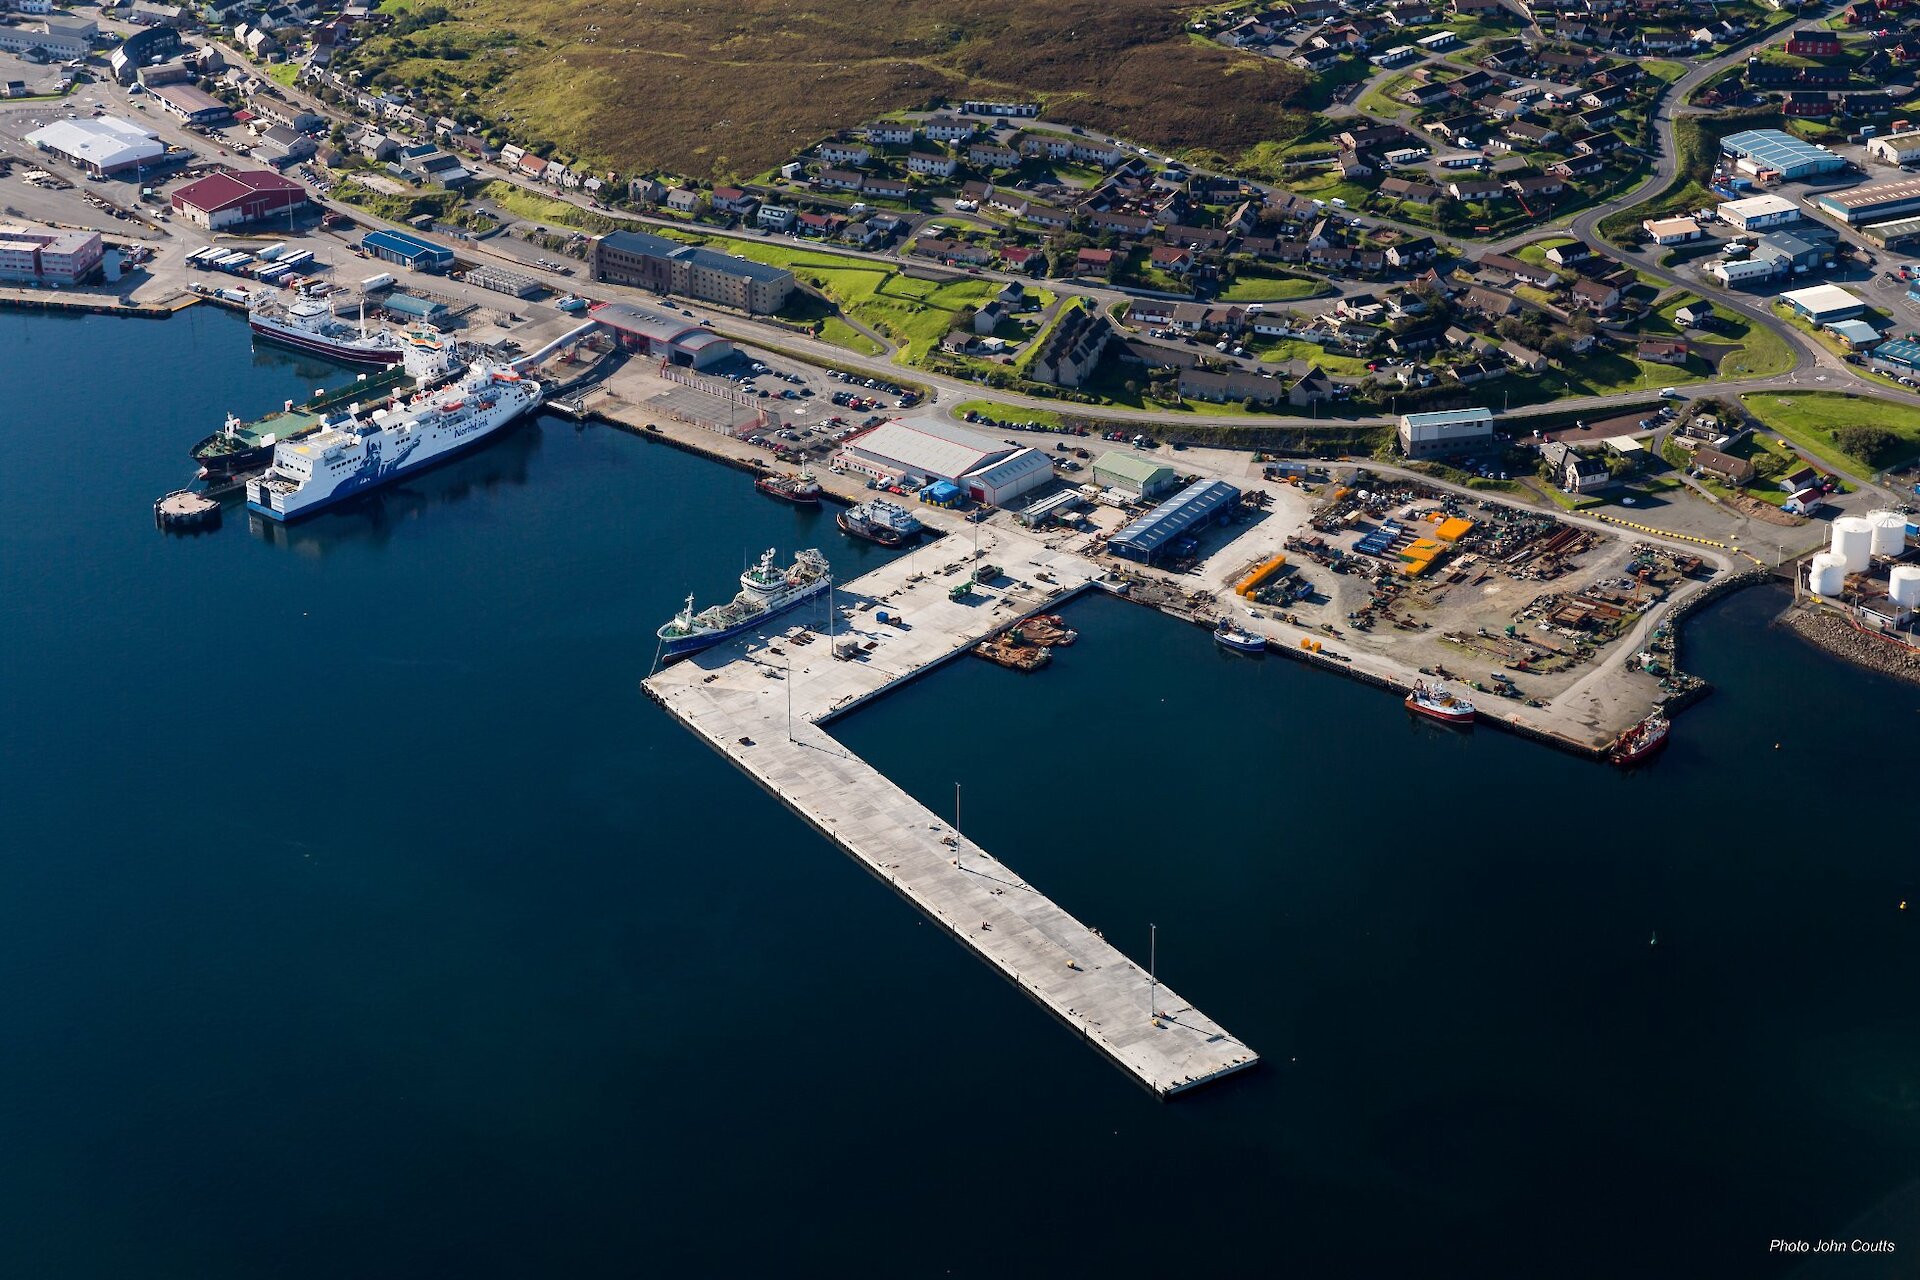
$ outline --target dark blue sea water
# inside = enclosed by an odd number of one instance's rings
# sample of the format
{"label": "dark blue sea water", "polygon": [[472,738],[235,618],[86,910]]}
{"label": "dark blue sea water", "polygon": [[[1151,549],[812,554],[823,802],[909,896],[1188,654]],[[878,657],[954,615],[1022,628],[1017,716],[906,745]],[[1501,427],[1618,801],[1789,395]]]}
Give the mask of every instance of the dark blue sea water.
{"label": "dark blue sea water", "polygon": [[1316,1275],[1745,1276],[1783,1273],[1767,1241],[1843,1234],[1878,1204],[1908,1266],[1920,1248],[1920,1006],[1913,995],[1920,922],[1902,753],[1916,726],[1915,690],[1843,668],[1766,625],[1779,600],[1749,592],[1689,628],[1688,664],[1717,683],[1655,767],[1624,776],[1485,730],[1466,737],[1410,724],[1391,698],[1282,660],[1233,660],[1198,632],[1105,597],[1072,607],[1084,639],[1035,678],[957,663],[841,724],[840,736],[942,812],[962,781],[969,833],[1139,958],[1156,923],[1164,977],[1266,1056],[1264,1071],[1170,1105],[1156,1103],[679,728],[639,693],[658,625],[686,592],[722,596],[747,551],[819,543],[849,575],[868,557],[821,518],[757,498],[742,475],[625,435],[543,419],[473,456],[298,529],[167,538],[151,528],[150,502],[190,474],[184,451],[230,408],[249,415],[351,375],[249,348],[241,322],[201,307],[165,323],[0,316],[11,376],[0,396],[0,716],[0,964],[8,994],[0,1070],[0,1272],[46,1276],[1153,1275],[1235,1270]]}

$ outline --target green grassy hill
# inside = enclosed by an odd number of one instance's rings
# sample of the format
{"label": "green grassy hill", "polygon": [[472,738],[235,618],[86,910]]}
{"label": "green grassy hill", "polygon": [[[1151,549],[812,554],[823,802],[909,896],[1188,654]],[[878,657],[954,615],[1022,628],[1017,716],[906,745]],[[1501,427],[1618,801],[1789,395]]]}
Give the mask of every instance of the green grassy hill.
{"label": "green grassy hill", "polygon": [[895,0],[887,5],[795,5],[789,0],[449,0],[386,0],[382,10],[398,15],[393,29],[353,51],[346,65],[368,72],[375,84],[404,83],[429,92],[449,109],[466,109],[579,159],[633,173],[657,168],[706,178],[761,173],[831,131],[940,97],[1040,98],[1049,115],[1173,149],[1206,148],[1224,160],[1304,129],[1305,72],[1188,37],[1176,8],[1150,0]]}

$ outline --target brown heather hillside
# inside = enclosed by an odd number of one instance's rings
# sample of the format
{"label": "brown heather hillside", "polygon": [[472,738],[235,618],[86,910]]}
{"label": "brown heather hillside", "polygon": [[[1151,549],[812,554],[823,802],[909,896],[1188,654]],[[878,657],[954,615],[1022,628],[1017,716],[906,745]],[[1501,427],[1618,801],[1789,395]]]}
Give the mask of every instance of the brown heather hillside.
{"label": "brown heather hillside", "polygon": [[561,152],[630,172],[658,168],[705,177],[743,176],[767,170],[830,131],[941,96],[1039,97],[1051,118],[1085,124],[1170,149],[1203,148],[1230,160],[1259,143],[1293,136],[1305,123],[1297,105],[1306,77],[1290,67],[1189,39],[1179,9],[1142,0],[726,0],[445,0],[446,21],[416,0],[391,0],[386,8],[403,13],[395,33],[370,40],[349,64],[374,73],[376,84],[398,80],[429,90],[451,106],[464,105],[524,136],[545,139]]}

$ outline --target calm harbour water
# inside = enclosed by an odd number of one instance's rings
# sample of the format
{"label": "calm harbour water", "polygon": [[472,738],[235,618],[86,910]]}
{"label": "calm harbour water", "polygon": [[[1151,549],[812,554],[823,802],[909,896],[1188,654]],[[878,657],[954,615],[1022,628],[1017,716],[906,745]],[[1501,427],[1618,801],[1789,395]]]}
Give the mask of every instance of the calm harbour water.
{"label": "calm harbour water", "polygon": [[1104,596],[1071,607],[1083,640],[1034,678],[958,662],[842,723],[840,736],[940,812],[963,782],[968,833],[1142,960],[1155,922],[1163,976],[1267,1057],[1261,1072],[1168,1106],[1156,1103],[673,723],[638,692],[660,623],[689,591],[721,597],[749,551],[821,544],[845,577],[883,553],[847,542],[825,518],[759,499],[740,474],[629,436],[542,419],[475,455],[292,531],[252,532],[243,513],[203,538],[157,534],[149,504],[191,472],[184,451],[231,409],[248,416],[352,375],[248,346],[242,321],[201,307],[163,323],[0,315],[12,375],[0,403],[0,608],[8,659],[0,668],[0,956],[11,994],[0,1072],[0,1265],[9,1275],[182,1277],[682,1274],[1131,1275],[1236,1266],[1314,1274],[1686,1276],[1782,1274],[1767,1240],[1839,1235],[1885,1199],[1901,1264],[1920,1251],[1919,882],[1907,846],[1900,747],[1917,727],[1915,690],[1840,666],[1765,624],[1779,599],[1750,592],[1706,612],[1689,631],[1688,664],[1717,683],[1655,767],[1624,776],[1487,730],[1464,736],[1412,724],[1389,697],[1279,659],[1235,660],[1193,630]]}

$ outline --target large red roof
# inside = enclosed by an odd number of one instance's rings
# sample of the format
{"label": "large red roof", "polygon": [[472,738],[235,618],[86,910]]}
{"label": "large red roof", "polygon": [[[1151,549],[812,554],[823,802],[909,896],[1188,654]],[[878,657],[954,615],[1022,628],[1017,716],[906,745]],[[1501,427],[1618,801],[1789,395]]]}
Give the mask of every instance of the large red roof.
{"label": "large red roof", "polygon": [[270,192],[288,192],[305,196],[304,187],[280,174],[263,171],[243,171],[214,174],[179,189],[172,198],[175,203],[187,204],[210,213],[229,208],[257,193]]}

